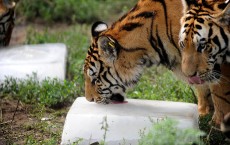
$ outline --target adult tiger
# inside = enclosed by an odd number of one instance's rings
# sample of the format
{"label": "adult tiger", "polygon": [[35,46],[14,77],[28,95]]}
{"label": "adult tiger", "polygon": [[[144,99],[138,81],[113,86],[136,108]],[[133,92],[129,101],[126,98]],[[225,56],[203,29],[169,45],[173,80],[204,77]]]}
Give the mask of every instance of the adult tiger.
{"label": "adult tiger", "polygon": [[186,3],[184,10],[184,15],[181,19],[181,25],[180,38],[179,42],[182,49],[182,69],[183,73],[187,76],[190,83],[204,83],[209,84],[212,95],[212,99],[214,104],[215,111],[213,116],[213,120],[218,124],[223,121],[224,115],[230,112],[230,64],[223,61],[229,61],[230,39],[229,27],[230,21],[230,9],[229,11],[230,5],[229,1],[225,2],[224,0],[215,1],[217,0],[210,0],[209,3],[205,1]]}
{"label": "adult tiger", "polygon": [[14,11],[16,3],[10,0],[0,0],[0,48],[6,46],[8,46],[10,42],[12,32],[14,25]]}
{"label": "adult tiger", "polygon": [[[178,44],[178,36],[180,28],[180,19],[182,16],[182,2],[179,0],[139,0],[137,4],[126,14],[108,28],[106,24],[101,22],[95,23],[92,27],[92,43],[88,51],[84,66],[85,86],[85,95],[87,100],[99,103],[109,103],[112,101],[123,101],[126,89],[136,84],[145,67],[149,67],[153,65],[158,65],[162,64],[179,76],[183,77],[181,70],[181,53]],[[210,104],[208,100],[210,95],[210,91],[208,85],[197,85],[199,114],[207,114],[209,111]]]}

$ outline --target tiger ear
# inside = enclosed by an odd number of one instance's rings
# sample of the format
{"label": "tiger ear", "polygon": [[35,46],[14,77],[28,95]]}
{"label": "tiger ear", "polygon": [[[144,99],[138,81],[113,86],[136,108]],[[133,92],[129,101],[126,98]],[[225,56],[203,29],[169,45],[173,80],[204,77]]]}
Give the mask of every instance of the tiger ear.
{"label": "tiger ear", "polygon": [[108,25],[106,23],[99,21],[97,22],[96,22],[92,25],[91,32],[92,37],[96,37],[100,35],[99,34],[107,29],[108,29]]}
{"label": "tiger ear", "polygon": [[221,12],[217,14],[213,14],[212,16],[217,20],[217,23],[227,26],[229,26],[230,24],[230,0],[226,0],[226,6]]}
{"label": "tiger ear", "polygon": [[117,58],[118,49],[116,47],[115,41],[109,37],[105,36],[100,36],[102,37],[99,37],[98,41],[99,55],[103,57],[101,58],[105,58],[109,60],[113,60]]}

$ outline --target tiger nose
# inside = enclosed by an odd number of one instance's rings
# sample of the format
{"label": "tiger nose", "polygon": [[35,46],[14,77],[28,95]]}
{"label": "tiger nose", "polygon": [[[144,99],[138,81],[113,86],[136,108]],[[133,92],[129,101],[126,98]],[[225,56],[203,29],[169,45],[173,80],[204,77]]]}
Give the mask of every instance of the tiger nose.
{"label": "tiger nose", "polygon": [[86,98],[89,102],[93,102],[94,100],[94,98],[92,94],[90,93],[85,92],[85,96]]}
{"label": "tiger nose", "polygon": [[88,101],[93,102],[94,102],[94,98],[91,98],[92,99]]}

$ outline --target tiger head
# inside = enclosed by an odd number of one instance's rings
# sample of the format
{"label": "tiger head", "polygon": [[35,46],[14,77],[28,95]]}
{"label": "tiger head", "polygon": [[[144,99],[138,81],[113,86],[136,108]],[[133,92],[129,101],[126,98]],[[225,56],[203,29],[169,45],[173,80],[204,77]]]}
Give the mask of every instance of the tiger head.
{"label": "tiger head", "polygon": [[125,91],[129,88],[136,84],[140,76],[143,69],[143,65],[148,62],[146,62],[144,56],[146,52],[143,52],[143,48],[136,48],[136,50],[129,50],[124,48],[114,39],[110,36],[104,34],[108,28],[106,23],[100,22],[96,22],[92,27],[91,33],[92,33],[92,41],[85,60],[84,70],[85,84],[85,95],[88,101],[94,101],[98,103],[107,104],[113,102],[123,102],[125,98]]}
{"label": "tiger head", "polygon": [[220,71],[220,65],[225,61],[226,57],[226,53],[230,46],[230,32],[229,34],[230,26],[230,6],[229,2],[222,1],[210,0],[208,4],[205,0],[199,3],[195,2],[193,3],[184,3],[184,15],[181,19],[181,28],[179,36],[179,44],[182,50],[182,69],[183,73],[187,76],[190,83],[193,84],[202,84],[206,82],[212,83],[217,81],[221,78]]}

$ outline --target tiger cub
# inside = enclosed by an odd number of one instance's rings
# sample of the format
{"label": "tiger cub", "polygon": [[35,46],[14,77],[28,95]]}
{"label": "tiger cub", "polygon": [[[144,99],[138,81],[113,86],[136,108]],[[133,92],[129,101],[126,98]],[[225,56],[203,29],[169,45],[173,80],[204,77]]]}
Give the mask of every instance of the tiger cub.
{"label": "tiger cub", "polygon": [[203,0],[201,1],[190,1],[190,3],[184,3],[184,14],[181,19],[181,29],[179,35],[179,42],[182,52],[182,72],[187,76],[188,80],[192,84],[208,84],[210,88],[215,111],[213,116],[213,120],[216,124],[220,124],[223,120],[223,116],[230,112],[230,63],[228,63],[228,55],[230,39],[229,26],[230,19],[229,14],[230,3],[222,0],[208,0],[209,4],[208,2]]}

